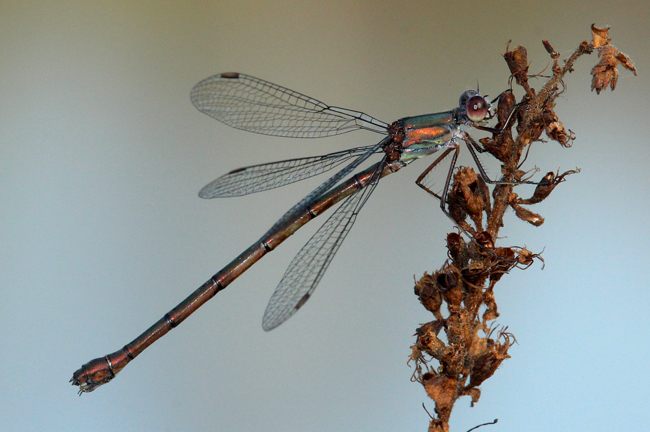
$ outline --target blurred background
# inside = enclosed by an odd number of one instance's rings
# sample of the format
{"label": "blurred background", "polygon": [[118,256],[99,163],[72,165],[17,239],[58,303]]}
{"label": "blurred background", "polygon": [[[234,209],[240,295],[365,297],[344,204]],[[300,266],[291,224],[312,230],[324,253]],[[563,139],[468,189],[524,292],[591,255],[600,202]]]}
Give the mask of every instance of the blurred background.
{"label": "blurred background", "polygon": [[[643,430],[650,421],[648,374],[648,252],[649,126],[644,110],[650,97],[649,12],[646,2],[567,2],[315,1],[216,1],[48,2],[4,0],[0,6],[0,343],[0,429],[8,431],[258,431],[426,431],[432,404],[406,364],[416,327],[431,319],[413,294],[413,280],[440,267],[446,258],[445,235],[455,229],[433,200],[413,183],[427,161],[382,180],[309,303],[284,325],[267,334],[260,326],[265,305],[291,259],[324,219],[306,227],[134,361],[110,384],[80,398],[68,382],[73,371],[89,360],[117,350],[148,327],[263,234],[291,206],[321,182],[321,178],[238,199],[200,200],[196,192],[215,178],[240,166],[325,153],[377,142],[378,136],[364,131],[317,141],[276,138],[236,131],[196,111],[188,96],[193,84],[218,72],[239,71],[268,80],[331,104],[365,112],[387,122],[406,116],[452,109],[463,91],[479,83],[481,91],[493,96],[507,88],[509,72],[502,56],[509,42],[528,47],[531,73],[550,71],[550,60],[540,41],[547,38],[564,59],[590,34],[590,24],[610,25],[614,45],[633,58],[640,76],[622,69],[616,92],[591,93],[589,73],[598,56],[583,56],[566,80],[567,92],[558,100],[557,115],[578,137],[570,150],[553,143],[533,145],[527,166],[544,172],[582,168],[533,209],[547,219],[539,229],[508,215],[501,245],[522,245],[542,254],[547,266],[514,271],[497,285],[498,324],[507,326],[519,341],[494,377],[483,384],[481,401],[471,409],[469,397],[458,400],[451,421],[455,432],[498,418],[491,431]],[[498,166],[484,156],[489,171],[496,178]],[[465,151],[460,163],[473,165]],[[439,169],[439,188],[446,170]]]}

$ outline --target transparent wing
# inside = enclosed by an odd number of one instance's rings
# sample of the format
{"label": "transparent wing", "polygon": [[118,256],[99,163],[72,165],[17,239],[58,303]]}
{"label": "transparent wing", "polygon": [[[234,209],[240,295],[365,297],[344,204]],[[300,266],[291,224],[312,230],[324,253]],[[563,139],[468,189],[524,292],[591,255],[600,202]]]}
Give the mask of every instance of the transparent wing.
{"label": "transparent wing", "polygon": [[359,190],[342,203],[321,227],[303,247],[294,258],[287,269],[281,281],[272,296],[265,311],[262,325],[265,331],[270,331],[291,317],[299,308],[303,306],[317,286],[344,239],[354,223],[359,212],[377,185],[385,163],[385,159],[378,166],[369,185]]}
{"label": "transparent wing", "polygon": [[335,107],[331,107],[317,100],[286,88],[253,77],[238,73],[224,73],[207,78],[195,85],[191,92],[191,101],[198,110],[215,119],[235,128],[262,134],[287,137],[314,138],[343,134],[354,130],[363,129],[385,134],[387,124],[361,112]]}
{"label": "transparent wing", "polygon": [[[222,176],[205,186],[199,193],[200,198],[236,197],[279,187],[315,176],[334,168],[350,160],[366,153],[377,145],[361,147],[320,156],[295,159],[256,165],[234,170]],[[376,151],[381,152],[381,148]]]}

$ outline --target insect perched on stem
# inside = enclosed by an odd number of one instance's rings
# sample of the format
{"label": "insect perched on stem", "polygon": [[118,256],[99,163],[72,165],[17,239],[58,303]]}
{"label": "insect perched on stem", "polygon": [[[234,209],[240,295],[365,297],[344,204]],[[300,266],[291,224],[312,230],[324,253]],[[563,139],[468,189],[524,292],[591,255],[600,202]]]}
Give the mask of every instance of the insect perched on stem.
{"label": "insect perched on stem", "polygon": [[[275,188],[308,178],[340,166],[340,170],[295,205],[257,241],[141,335],[117,352],[92,360],[74,373],[71,383],[80,387],[80,392],[90,392],[109,381],[133,359],[154,342],[180,323],[264,256],[309,221],[337,203],[343,202],[298,253],[289,266],[269,302],[263,318],[263,328],[268,331],[280,325],[305,304],[317,286],[360,211],[382,177],[398,171],[418,159],[442,150],[441,155],[426,169],[415,183],[440,199],[440,208],[453,220],[445,205],[450,182],[460,149],[459,141],[465,142],[485,181],[492,183],[502,183],[489,180],[478,159],[476,152],[485,150],[468,135],[463,126],[495,131],[484,125],[493,115],[490,101],[475,90],[467,90],[460,96],[459,106],[449,111],[403,118],[390,125],[361,112],[328,105],[305,95],[253,77],[238,73],[222,73],[199,82],[191,91],[191,100],[200,111],[232,127],[266,135],[300,138],[316,138],[342,134],[357,130],[365,130],[384,135],[376,144],[318,156],[262,164],[234,170],[204,187],[199,194],[202,198],[239,196]],[[434,193],[422,181],[450,153],[452,158],[441,197]],[[373,155],[381,155],[380,161],[345,180],[357,167]]]}

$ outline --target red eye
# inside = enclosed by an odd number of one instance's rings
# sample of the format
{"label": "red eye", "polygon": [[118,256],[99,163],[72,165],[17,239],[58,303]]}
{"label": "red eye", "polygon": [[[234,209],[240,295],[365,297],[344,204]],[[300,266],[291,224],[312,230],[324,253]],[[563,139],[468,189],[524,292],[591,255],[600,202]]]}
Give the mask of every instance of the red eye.
{"label": "red eye", "polygon": [[477,90],[470,89],[462,93],[459,100],[459,106],[464,108],[465,107],[466,107],[467,102],[470,98],[479,94]]}
{"label": "red eye", "polygon": [[487,116],[489,107],[487,102],[484,97],[479,95],[475,95],[467,100],[465,108],[467,116],[471,121],[476,122],[483,120]]}

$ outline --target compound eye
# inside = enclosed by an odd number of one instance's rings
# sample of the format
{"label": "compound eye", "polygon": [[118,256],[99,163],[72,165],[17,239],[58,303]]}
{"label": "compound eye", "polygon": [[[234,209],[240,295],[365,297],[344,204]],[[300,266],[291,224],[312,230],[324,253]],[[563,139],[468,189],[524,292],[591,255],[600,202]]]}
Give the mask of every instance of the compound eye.
{"label": "compound eye", "polygon": [[467,115],[470,120],[474,122],[478,122],[484,119],[488,114],[489,107],[487,102],[483,96],[479,95],[476,95],[469,98],[466,103],[465,107]]}
{"label": "compound eye", "polygon": [[460,107],[465,107],[469,99],[474,96],[479,95],[478,91],[476,90],[471,89],[464,91],[460,97],[459,104]]}

